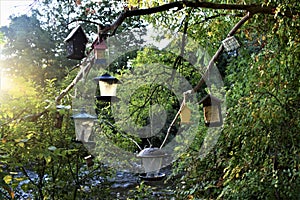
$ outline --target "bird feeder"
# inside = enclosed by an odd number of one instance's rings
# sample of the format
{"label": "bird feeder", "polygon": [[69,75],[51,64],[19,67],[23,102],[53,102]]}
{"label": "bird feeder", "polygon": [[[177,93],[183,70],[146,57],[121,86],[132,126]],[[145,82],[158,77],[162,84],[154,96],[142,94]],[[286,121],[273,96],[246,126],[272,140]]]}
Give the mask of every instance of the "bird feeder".
{"label": "bird feeder", "polygon": [[227,52],[232,51],[240,47],[239,43],[238,42],[234,36],[230,36],[232,37],[229,37],[222,41],[222,43]]}
{"label": "bird feeder", "polygon": [[180,115],[181,119],[181,123],[185,123],[186,124],[190,123],[191,115],[191,109],[185,104],[184,104],[181,110]]}
{"label": "bird feeder", "polygon": [[107,73],[106,73],[101,76],[100,76],[93,79],[98,82],[100,91],[100,97],[97,97],[97,99],[104,100],[111,100],[112,98],[116,98],[117,86],[119,82],[120,81],[116,78]]}
{"label": "bird feeder", "polygon": [[90,167],[94,165],[93,158],[94,160],[94,156],[90,155],[89,155],[85,157],[84,158],[85,162],[86,160],[87,167]]}
{"label": "bird feeder", "polygon": [[71,59],[80,60],[84,58],[85,56],[85,51],[86,45],[88,41],[86,34],[85,35],[84,31],[80,25],[78,26],[72,30],[65,40],[67,51],[67,58]]}
{"label": "bird feeder", "polygon": [[209,94],[200,101],[200,104],[203,104],[203,106],[205,125],[208,127],[217,127],[222,125],[223,123],[223,121],[221,111],[221,106],[222,100],[218,99],[218,98],[213,96]]}
{"label": "bird feeder", "polygon": [[146,148],[144,149],[136,156],[142,159],[142,163],[146,174],[148,175],[146,176],[154,177],[159,175],[159,170],[161,169],[163,157],[167,156],[166,155],[161,149],[157,148]]}
{"label": "bird feeder", "polygon": [[93,45],[95,57],[95,64],[106,64],[106,61],[105,52],[107,48],[107,47],[104,40],[100,42],[98,41]]}
{"label": "bird feeder", "polygon": [[89,141],[89,139],[92,133],[92,131],[94,124],[95,119],[97,119],[97,117],[89,114],[84,110],[86,109],[82,109],[80,113],[72,116],[72,117],[74,120],[75,126],[76,140],[84,143],[88,143]]}

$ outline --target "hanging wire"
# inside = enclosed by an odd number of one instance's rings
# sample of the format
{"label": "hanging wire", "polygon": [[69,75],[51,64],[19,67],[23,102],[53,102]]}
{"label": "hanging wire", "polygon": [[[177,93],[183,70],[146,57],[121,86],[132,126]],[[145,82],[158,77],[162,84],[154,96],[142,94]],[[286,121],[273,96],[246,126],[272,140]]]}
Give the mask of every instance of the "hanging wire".
{"label": "hanging wire", "polygon": [[151,103],[149,103],[149,109],[150,123],[150,136],[154,135],[153,134],[153,112]]}
{"label": "hanging wire", "polygon": [[107,37],[107,57],[108,71],[110,71],[110,37]]}

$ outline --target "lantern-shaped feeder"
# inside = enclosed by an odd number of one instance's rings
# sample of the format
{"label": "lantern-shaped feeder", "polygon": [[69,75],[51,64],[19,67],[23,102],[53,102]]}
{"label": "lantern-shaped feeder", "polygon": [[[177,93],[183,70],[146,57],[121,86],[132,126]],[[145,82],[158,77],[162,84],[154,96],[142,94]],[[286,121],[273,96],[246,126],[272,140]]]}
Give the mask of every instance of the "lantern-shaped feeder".
{"label": "lantern-shaped feeder", "polygon": [[208,127],[217,127],[222,125],[223,123],[223,121],[221,111],[221,106],[222,100],[218,99],[218,98],[213,96],[209,94],[200,101],[200,104],[203,104],[203,106],[205,125]]}
{"label": "lantern-shaped feeder", "polygon": [[106,61],[105,52],[107,48],[107,47],[104,40],[100,42],[98,41],[96,41],[94,45],[93,45],[95,57],[95,64],[106,64]]}
{"label": "lantern-shaped feeder", "polygon": [[113,99],[116,99],[117,85],[119,84],[119,80],[116,78],[107,73],[106,73],[101,76],[95,78],[93,79],[99,83],[100,95],[100,97],[97,97],[98,100],[109,101]]}
{"label": "lantern-shaped feeder", "polygon": [[161,168],[163,159],[166,155],[166,153],[162,150],[158,148],[146,148],[144,149],[136,156],[142,159],[142,163],[145,171],[145,174],[141,177],[147,179],[147,178],[152,179],[150,178],[156,179],[161,178],[165,176],[165,174],[159,173],[159,172]]}
{"label": "lantern-shaped feeder", "polygon": [[79,25],[71,31],[71,32],[67,37],[65,40],[67,51],[67,58],[71,59],[80,60],[84,58],[85,56],[85,51],[86,45],[88,41],[86,34],[85,35],[84,31],[80,25]]}
{"label": "lantern-shaped feeder", "polygon": [[240,46],[238,42],[234,36],[230,36],[232,37],[229,37],[222,41],[222,43],[223,45],[226,50],[226,51],[230,52],[228,51],[232,51],[240,47]]}
{"label": "lantern-shaped feeder", "polygon": [[191,109],[186,105],[188,104],[184,104],[181,110],[180,115],[181,119],[181,123],[189,124],[190,123],[191,115]]}
{"label": "lantern-shaped feeder", "polygon": [[72,116],[72,117],[74,120],[75,126],[76,140],[84,143],[88,143],[93,130],[94,122],[97,118],[98,117],[89,114],[84,110],[86,109],[82,109],[80,113]]}

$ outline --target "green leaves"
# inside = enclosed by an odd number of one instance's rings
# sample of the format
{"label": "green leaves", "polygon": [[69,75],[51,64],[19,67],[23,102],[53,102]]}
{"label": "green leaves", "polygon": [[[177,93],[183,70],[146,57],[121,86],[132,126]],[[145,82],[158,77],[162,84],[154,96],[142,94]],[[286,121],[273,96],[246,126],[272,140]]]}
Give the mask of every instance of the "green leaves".
{"label": "green leaves", "polygon": [[14,199],[15,194],[14,192],[9,185],[12,181],[12,179],[13,179],[11,175],[4,173],[1,171],[0,172],[0,199]]}

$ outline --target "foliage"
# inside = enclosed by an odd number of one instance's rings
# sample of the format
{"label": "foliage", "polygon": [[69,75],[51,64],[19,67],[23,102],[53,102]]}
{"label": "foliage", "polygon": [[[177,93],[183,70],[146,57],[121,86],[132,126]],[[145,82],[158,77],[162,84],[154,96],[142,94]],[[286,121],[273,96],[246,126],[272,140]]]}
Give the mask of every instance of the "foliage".
{"label": "foliage", "polygon": [[[208,141],[214,139],[213,131],[210,139],[205,136],[213,130],[200,124],[196,129],[190,130],[187,134],[197,133],[187,151],[180,153],[180,158],[174,163],[172,179],[176,188],[176,199],[300,199],[300,181],[299,123],[300,119],[299,60],[300,47],[299,30],[299,14],[295,14],[293,18],[285,17],[282,12],[291,8],[299,11],[299,3],[295,1],[276,1],[270,0],[263,3],[256,1],[238,1],[239,4],[259,3],[263,6],[270,5],[276,6],[274,16],[259,14],[254,15],[235,35],[241,46],[236,52],[224,52],[216,64],[222,73],[225,83],[227,111],[224,126],[217,144],[209,153],[201,154],[202,147]],[[96,160],[93,167],[87,168],[83,158],[90,153],[80,144],[73,143],[74,133],[73,123],[70,119],[71,111],[67,109],[57,110],[54,100],[59,91],[70,82],[77,72],[69,69],[78,63],[64,59],[63,40],[75,25],[69,23],[78,19],[91,21],[103,24],[114,22],[119,12],[127,8],[115,1],[105,1],[99,4],[91,1],[81,1],[79,5],[71,1],[53,1],[43,0],[39,10],[33,11],[31,16],[13,17],[10,26],[1,28],[4,38],[0,34],[0,40],[5,42],[6,61],[2,62],[7,74],[12,80],[11,87],[1,91],[0,98],[0,171],[0,198],[21,198],[20,190],[29,193],[36,199],[70,199],[106,198],[109,194],[110,183],[105,178],[113,175],[113,171]],[[148,125],[151,120],[149,113],[152,106],[159,111],[163,108],[167,113],[166,124],[170,124],[178,109],[180,100],[167,88],[158,86],[148,74],[163,73],[158,68],[164,64],[179,73],[194,87],[204,72],[195,70],[187,60],[177,56],[180,52],[173,53],[160,51],[154,48],[146,48],[131,52],[125,51],[134,43],[142,42],[141,38],[135,37],[134,28],[139,28],[146,24],[138,16],[129,19],[118,29],[119,33],[126,31],[131,32],[125,36],[115,35],[120,42],[110,49],[114,52],[118,47],[120,52],[128,52],[122,57],[111,55],[115,60],[108,68],[124,80],[129,80],[136,86],[135,77],[142,77],[147,84],[142,85],[132,94],[124,92],[124,98],[129,99],[129,104],[123,106],[121,110],[129,111],[129,115],[120,115],[119,123],[114,124],[110,105],[97,104],[102,129],[106,134],[98,136],[108,138],[119,147],[127,151],[137,151],[136,147],[129,138],[134,138],[141,146],[149,145],[147,141],[140,140],[134,134],[134,130],[127,135],[121,131],[125,124],[133,126],[127,119],[132,118],[136,129]],[[180,11],[173,10],[142,18],[158,27],[165,27],[170,31],[169,38],[175,33],[186,30],[187,35],[197,41],[203,48],[196,53],[208,52],[211,56],[218,48],[222,40],[227,37],[228,32],[245,13],[241,11],[194,9],[185,8]],[[145,8],[164,4],[172,1],[128,1],[129,9],[136,7]],[[130,193],[140,199],[148,198],[154,190],[142,183]],[[93,42],[97,27],[88,23],[82,23],[90,39],[89,44]],[[167,125],[157,137],[150,142],[155,146],[161,145]],[[195,46],[186,46],[186,55],[191,56]],[[67,106],[71,104],[71,96],[66,96],[62,103]],[[206,66],[208,59],[196,60],[197,65]],[[169,140],[172,140],[180,125],[176,125]],[[236,1],[226,1],[220,0],[215,3],[237,3]],[[197,98],[203,97],[204,91],[197,93]],[[145,70],[144,67],[151,64],[154,68]]]}
{"label": "foliage", "polygon": [[[34,80],[40,84],[47,78],[52,78],[56,76],[51,69],[50,66],[54,64],[53,59],[55,56],[53,51],[54,45],[49,34],[41,28],[38,20],[34,17],[28,17],[24,15],[13,19],[9,27],[2,27],[1,30],[6,35],[5,44],[5,48],[3,51],[7,58],[5,62],[2,65],[8,70],[15,71],[14,73],[21,76],[21,73],[25,77],[30,80]],[[32,71],[36,72],[33,75]]]}
{"label": "foliage", "polygon": [[[56,93],[53,89],[54,82],[49,80],[47,86],[43,92],[43,99],[36,97],[40,94],[33,92],[20,96],[16,93],[7,94],[6,98],[10,100],[9,107],[3,98],[1,102],[1,119],[2,123],[1,128],[1,134],[2,140],[1,145],[3,161],[3,170],[12,174],[9,183],[16,192],[16,198],[21,198],[21,191],[28,193],[40,199],[49,198],[55,198],[66,199],[78,197],[83,197],[94,194],[95,187],[92,186],[93,182],[102,177],[110,176],[110,171],[97,162],[92,169],[88,170],[83,158],[88,155],[87,151],[82,145],[78,145],[71,141],[74,136],[74,128],[70,119],[70,112],[66,110],[57,111],[55,105],[50,99]],[[108,191],[109,185],[102,181],[103,192]],[[25,91],[36,90],[28,86]],[[26,105],[20,105],[21,101]],[[33,111],[38,114],[32,114]],[[16,105],[12,106],[15,101]]]}
{"label": "foliage", "polygon": [[[299,35],[297,31],[299,24],[298,15],[293,19],[277,15],[277,17],[257,15],[252,18],[247,25],[238,32],[237,36],[242,46],[235,55],[227,56],[226,76],[227,94],[226,102],[228,107],[225,126],[223,132],[214,150],[203,160],[199,160],[192,150],[186,153],[178,163],[178,171],[174,173],[185,172],[180,182],[177,186],[178,198],[184,199],[188,196],[193,198],[244,199],[299,199],[299,161],[298,157],[299,151],[299,115],[297,111],[298,107],[299,91],[297,86],[299,71],[297,67],[299,60]],[[217,20],[208,24],[214,26],[214,38],[218,37],[219,25],[226,22],[230,24],[235,21]],[[281,6],[286,8],[287,4]]]}
{"label": "foliage", "polygon": [[[136,186],[135,190],[131,190],[129,193],[129,196],[133,196],[135,200],[138,200],[147,199],[151,198],[153,190],[152,192],[152,190],[151,186],[146,185],[144,182],[142,182],[137,186]],[[132,198],[127,198],[127,200],[129,200]]]}

